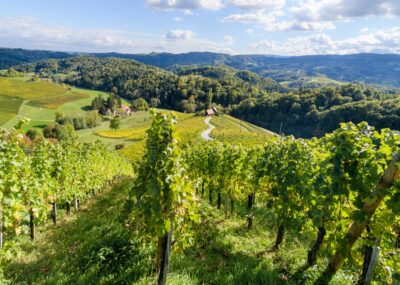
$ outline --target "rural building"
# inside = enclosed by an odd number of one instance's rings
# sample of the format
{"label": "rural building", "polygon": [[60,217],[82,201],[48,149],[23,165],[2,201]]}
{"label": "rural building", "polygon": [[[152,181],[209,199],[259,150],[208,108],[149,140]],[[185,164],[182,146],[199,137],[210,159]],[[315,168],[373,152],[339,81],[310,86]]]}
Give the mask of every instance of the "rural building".
{"label": "rural building", "polygon": [[131,110],[129,106],[125,105],[121,105],[121,108],[125,115],[130,116],[131,114]]}
{"label": "rural building", "polygon": [[218,113],[217,109],[213,106],[211,109],[207,109],[205,112],[205,116],[211,116],[218,115]]}

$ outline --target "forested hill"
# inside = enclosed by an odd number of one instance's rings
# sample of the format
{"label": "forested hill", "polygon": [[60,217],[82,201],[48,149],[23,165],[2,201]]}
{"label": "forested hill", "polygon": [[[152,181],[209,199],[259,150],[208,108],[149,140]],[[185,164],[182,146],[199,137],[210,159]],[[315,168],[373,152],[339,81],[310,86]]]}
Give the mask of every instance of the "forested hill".
{"label": "forested hill", "polygon": [[225,54],[197,52],[182,54],[173,54],[165,53],[142,55],[116,54],[97,54],[96,56],[111,56],[133,59],[148,64],[164,68],[177,64],[182,65],[226,65],[237,69],[246,70],[250,70],[266,77],[270,77],[280,82],[296,80],[306,76],[326,76],[332,79],[349,82],[363,82],[363,83],[384,85],[396,87],[400,87],[400,55],[390,54],[363,54],[341,55],[319,55],[287,57],[281,57],[265,55],[237,55],[233,56]]}
{"label": "forested hill", "polygon": [[23,63],[36,62],[43,60],[50,59],[58,59],[67,58],[73,56],[71,53],[39,50],[12,49],[8,48],[0,48],[0,69],[6,69]]}
{"label": "forested hill", "polygon": [[[400,55],[392,54],[363,54],[341,55],[320,55],[302,56],[282,57],[267,55],[231,55],[218,53],[202,52],[193,52],[189,53],[178,54],[162,53],[140,54],[100,53],[85,54],[100,58],[111,57],[131,59],[147,64],[163,68],[169,68],[175,65],[225,65],[236,69],[252,71],[262,76],[271,78],[279,82],[295,81],[312,76],[324,76],[335,80],[355,83],[360,82],[371,84],[385,85],[392,87],[400,87]],[[8,68],[20,64],[54,58],[67,58],[73,56],[73,53],[54,52],[44,51],[36,51],[17,49],[0,49],[0,69]]]}
{"label": "forested hill", "polygon": [[17,67],[18,71],[31,72],[76,86],[86,88],[111,92],[129,100],[143,99],[152,107],[161,107],[190,113],[201,112],[209,105],[217,105],[220,110],[278,133],[282,124],[284,133],[302,137],[321,136],[339,127],[339,123],[351,121],[355,123],[366,121],[379,129],[388,127],[400,131],[400,95],[385,93],[375,88],[352,84],[330,87],[308,89],[286,90],[276,82],[248,71],[235,70],[226,66],[184,67],[174,67],[173,72],[146,65],[135,61],[113,58],[74,57],[63,60],[51,60]]}
{"label": "forested hill", "polygon": [[[248,71],[242,72],[224,67],[213,67],[203,68],[202,73],[188,68],[178,74],[130,60],[111,58],[78,57],[61,60],[52,60],[18,66],[17,70],[25,72],[34,72],[43,76],[52,78],[57,81],[61,80],[72,85],[85,88],[101,90],[111,92],[129,100],[143,98],[154,107],[163,107],[188,112],[201,111],[212,103],[223,107],[227,107],[238,104],[245,99],[266,97],[271,92],[284,91],[285,89],[278,83],[271,79],[267,79]],[[68,74],[66,78],[58,74]]]}

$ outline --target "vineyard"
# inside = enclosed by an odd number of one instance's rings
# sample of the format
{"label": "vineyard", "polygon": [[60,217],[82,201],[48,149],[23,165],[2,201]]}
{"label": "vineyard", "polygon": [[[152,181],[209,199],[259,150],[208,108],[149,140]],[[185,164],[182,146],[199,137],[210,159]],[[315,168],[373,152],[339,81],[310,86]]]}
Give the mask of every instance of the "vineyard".
{"label": "vineyard", "polygon": [[[224,121],[216,116],[212,121],[219,131],[229,130],[236,143],[220,142],[218,133],[214,134],[215,140],[207,142],[191,138],[201,130],[202,117],[192,117],[177,113],[151,111],[152,118],[149,130],[140,129],[140,138],[133,128],[99,133],[104,137],[140,139],[144,144],[140,149],[145,152],[132,171],[130,163],[100,143],[52,142],[47,141],[31,142],[19,131],[2,133],[2,227],[3,239],[2,260],[5,277],[13,284],[307,284],[398,284],[400,280],[400,209],[398,203],[400,196],[398,177],[400,134],[388,129],[378,131],[364,123],[356,125],[349,123],[322,138],[309,140],[258,133],[253,125],[239,125],[230,119]],[[61,228],[51,229],[46,221],[58,224],[57,212],[70,213],[72,208],[78,210],[80,200],[85,200],[84,212],[71,222],[65,221],[62,214]],[[23,254],[11,254],[16,247],[15,241],[25,236],[35,239],[35,227],[50,229],[51,234],[40,233],[40,239],[32,247],[27,240],[22,241]],[[127,177],[121,186],[95,196],[116,177]],[[240,143],[253,141],[255,137],[263,138],[253,143]],[[196,122],[199,130],[190,128]],[[244,133],[249,136],[235,140]],[[60,250],[60,238],[65,246]]]}
{"label": "vineyard", "polygon": [[266,207],[274,221],[276,232],[275,242],[269,250],[277,253],[285,241],[287,231],[301,235],[305,229],[314,231],[315,239],[304,258],[304,264],[291,278],[299,283],[316,284],[327,284],[334,280],[337,272],[344,267],[346,271],[359,271],[359,284],[370,284],[375,266],[380,263],[374,274],[382,284],[398,282],[400,266],[399,247],[399,197],[398,170],[400,159],[399,147],[400,135],[387,129],[378,132],[364,122],[358,125],[350,123],[342,125],[340,129],[320,139],[304,140],[291,137],[282,137],[262,147],[246,148],[239,145],[205,144],[190,149],[182,154],[174,137],[174,118],[157,113],[147,140],[147,151],[140,165],[138,177],[132,190],[130,204],[136,204],[137,208],[131,208],[139,222],[138,228],[157,239],[157,253],[158,284],[165,284],[171,245],[187,247],[193,242],[190,232],[192,225],[201,222],[197,213],[198,200],[208,201],[218,211],[223,211],[227,217],[235,215],[245,205],[246,228],[250,231],[255,223],[260,222],[253,217],[257,207]]}
{"label": "vineyard", "polygon": [[45,140],[34,142],[30,141],[20,130],[10,132],[5,130],[1,130],[0,162],[1,160],[0,201],[0,247],[4,263],[13,251],[15,246],[14,242],[19,235],[29,235],[31,240],[35,240],[35,228],[44,224],[51,218],[53,224],[56,225],[58,221],[58,213],[62,207],[69,216],[72,207],[77,212],[81,201],[88,198],[97,193],[114,180],[123,177],[129,177],[133,175],[132,167],[130,163],[123,159],[116,152],[111,152],[106,146],[99,143],[93,143],[81,144],[74,141],[55,143]]}

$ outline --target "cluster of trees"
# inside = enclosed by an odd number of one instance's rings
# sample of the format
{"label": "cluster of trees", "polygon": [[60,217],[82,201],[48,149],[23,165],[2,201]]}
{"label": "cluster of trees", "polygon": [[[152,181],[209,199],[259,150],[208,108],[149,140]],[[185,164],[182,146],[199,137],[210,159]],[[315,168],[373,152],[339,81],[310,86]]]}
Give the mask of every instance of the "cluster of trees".
{"label": "cluster of trees", "polygon": [[[267,206],[270,214],[275,218],[277,231],[276,240],[273,250],[279,250],[288,230],[299,233],[310,222],[315,228],[317,237],[306,258],[308,267],[315,264],[322,248],[331,257],[328,265],[315,284],[327,284],[343,264],[344,260],[360,253],[364,247],[364,262],[359,284],[367,284],[367,279],[371,277],[370,270],[377,259],[371,258],[378,244],[383,249],[385,270],[378,271],[379,279],[391,281],[395,272],[399,273],[399,257],[396,253],[400,240],[399,228],[400,218],[400,210],[398,203],[400,192],[398,187],[400,154],[398,146],[400,142],[399,134],[388,129],[379,132],[365,123],[358,124],[342,124],[341,128],[320,139],[307,140],[290,137],[283,137],[260,148],[255,149],[229,145],[210,144],[191,149],[186,155],[187,164],[192,183],[197,186],[198,193],[202,198],[208,192],[208,200],[219,209],[224,205],[225,211],[235,211],[235,203],[248,203],[248,228],[253,224],[252,205]],[[356,246],[359,250],[352,250]],[[214,200],[217,195],[217,204]]]}
{"label": "cluster of trees", "polygon": [[66,116],[62,111],[58,111],[55,115],[55,122],[46,126],[43,130],[43,134],[45,138],[54,138],[59,140],[63,140],[72,138],[76,138],[75,130],[80,130],[90,128],[95,128],[101,124],[101,118],[97,112],[90,112],[85,115],[74,117]]}
{"label": "cluster of trees", "polygon": [[232,107],[231,111],[232,115],[253,123],[262,126],[275,132],[280,132],[282,125],[282,131],[287,134],[292,134],[299,137],[304,137],[321,136],[338,128],[341,122],[351,122],[358,123],[365,121],[379,129],[388,128],[400,130],[400,97],[395,95],[390,96],[382,93],[375,89],[365,87],[357,85],[347,85],[339,87],[326,87],[318,89],[306,89],[284,94],[275,94],[269,97],[247,99],[237,105]]}
{"label": "cluster of trees", "polygon": [[8,70],[3,73],[0,73],[1,76],[8,77],[19,77],[24,76],[24,73],[23,72],[19,72],[17,71],[13,68],[9,68]]}
{"label": "cluster of trees", "polygon": [[94,98],[92,102],[91,103],[92,110],[99,112],[102,115],[106,115],[107,110],[113,111],[118,109],[122,104],[122,102],[121,97],[117,96],[113,94],[110,94],[108,98],[104,99],[102,95],[97,96],[99,97]]}
{"label": "cluster of trees", "polygon": [[53,143],[45,139],[41,139],[34,142],[28,139],[20,130],[11,132],[1,130],[0,135],[2,143],[0,147],[0,169],[1,173],[0,186],[0,249],[3,244],[3,237],[7,240],[11,240],[14,236],[26,232],[28,228],[32,240],[35,238],[35,225],[43,223],[47,220],[50,210],[53,223],[57,224],[57,205],[61,205],[66,208],[69,215],[72,202],[77,210],[80,198],[95,193],[100,190],[116,176],[133,176],[132,165],[117,154],[98,142],[85,144],[81,144],[74,141],[68,140],[58,143]]}

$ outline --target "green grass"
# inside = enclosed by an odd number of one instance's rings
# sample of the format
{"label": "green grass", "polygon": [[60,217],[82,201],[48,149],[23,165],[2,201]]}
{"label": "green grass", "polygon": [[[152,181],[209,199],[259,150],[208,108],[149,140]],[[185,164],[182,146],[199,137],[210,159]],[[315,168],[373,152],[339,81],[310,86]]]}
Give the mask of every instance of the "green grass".
{"label": "green grass", "polygon": [[71,102],[77,101],[83,99],[90,98],[90,96],[84,93],[72,91],[68,91],[68,92],[58,96],[44,98],[42,99],[28,101],[27,105],[40,108],[56,109],[65,104]]}
{"label": "green grass", "polygon": [[[8,261],[3,272],[11,284],[83,284],[154,284],[156,277],[154,269],[155,247],[144,240],[140,232],[135,230],[135,220],[131,219],[129,224],[123,208],[132,182],[128,182],[99,194],[89,201],[85,201],[79,213],[71,216],[64,216],[64,209],[60,209],[60,223],[56,226],[48,224],[38,228],[37,239],[33,244],[26,235],[17,241],[20,245],[17,256]],[[237,213],[233,216],[226,216],[223,210],[218,210],[204,202],[200,208],[201,222],[193,227],[194,237],[193,245],[183,251],[172,250],[170,272],[167,284],[175,285],[188,284],[206,284],[237,285],[260,284],[279,285],[312,284],[326,264],[326,255],[322,256],[317,266],[304,270],[304,264],[308,249],[315,237],[315,233],[309,225],[301,232],[289,230],[281,249],[276,252],[270,251],[275,239],[276,229],[272,213],[260,203],[256,206],[253,230],[246,230],[246,212],[244,203],[237,207]],[[330,285],[352,284],[357,278],[357,271],[347,266],[345,271],[340,271]]]}
{"label": "green grass", "polygon": [[246,122],[240,120],[228,115],[212,117],[211,123],[216,127],[212,132],[210,136],[217,140],[226,143],[240,144],[246,146],[250,146],[260,144],[264,144],[276,135],[266,130]]}
{"label": "green grass", "polygon": [[64,86],[47,81],[43,80],[32,82],[26,82],[25,77],[21,79],[0,77],[0,89],[2,94],[13,97],[18,97],[24,100],[28,100],[48,97],[60,95],[64,93],[68,90],[67,86]]}
{"label": "green grass", "polygon": [[63,215],[64,210],[60,208],[60,223],[56,226],[49,224],[38,228],[37,239],[33,244],[27,237],[21,237],[19,241],[21,245],[18,257],[11,260],[5,268],[4,272],[7,279],[9,279],[11,284],[129,284],[127,280],[132,281],[150,273],[149,270],[151,262],[152,248],[139,245],[138,241],[125,225],[123,213],[123,209],[130,183],[128,182],[98,195],[98,196],[89,201],[84,202],[80,212],[70,217]]}
{"label": "green grass", "polygon": [[[95,96],[101,95],[106,96],[107,93],[77,88],[73,88],[60,95],[55,96],[42,99],[28,100],[23,101],[16,115],[12,116],[7,122],[3,122],[2,127],[9,129],[16,125],[18,121],[25,117],[31,120],[29,124],[23,126],[26,131],[31,128],[42,128],[52,122],[54,122],[55,114],[58,111],[63,111],[66,115],[73,116],[85,115],[90,108],[91,102]],[[41,104],[53,104],[60,105],[56,108],[50,109]],[[67,98],[66,96],[72,96]]]}
{"label": "green grass", "polygon": [[0,125],[4,124],[5,123],[11,119],[17,114],[21,104],[23,102],[21,98],[16,97],[12,97],[0,94]]}

